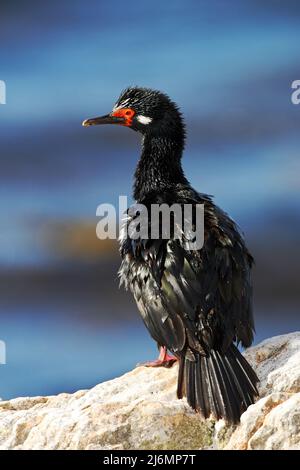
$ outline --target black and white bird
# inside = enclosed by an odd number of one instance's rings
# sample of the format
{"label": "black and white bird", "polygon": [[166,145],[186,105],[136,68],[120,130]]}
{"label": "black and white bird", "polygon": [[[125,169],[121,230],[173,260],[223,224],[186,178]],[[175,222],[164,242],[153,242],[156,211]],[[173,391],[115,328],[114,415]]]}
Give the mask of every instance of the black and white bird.
{"label": "black and white bird", "polygon": [[252,293],[251,270],[253,260],[235,223],[225,212],[215,205],[210,196],[198,192],[192,188],[184,174],[181,163],[185,140],[185,127],[182,116],[177,106],[165,93],[145,88],[131,87],[123,91],[110,114],[84,121],[82,125],[115,124],[126,126],[142,134],[142,151],[135,173],[133,194],[136,201],[150,209],[152,204],[193,204],[204,204],[204,244],[200,250],[188,250],[184,241],[174,237],[154,239],[133,239],[126,237],[122,240],[120,250],[122,261],[119,272],[121,283],[132,292],[147,329],[160,348],[159,359],[147,365],[170,367],[175,361],[179,362],[177,398],[186,397],[190,406],[204,417],[224,418],[227,422],[238,423],[241,414],[252,403],[258,394],[256,386],[258,379],[255,373],[237,347],[240,342],[243,347],[249,347],[253,340],[254,324],[252,310]]}

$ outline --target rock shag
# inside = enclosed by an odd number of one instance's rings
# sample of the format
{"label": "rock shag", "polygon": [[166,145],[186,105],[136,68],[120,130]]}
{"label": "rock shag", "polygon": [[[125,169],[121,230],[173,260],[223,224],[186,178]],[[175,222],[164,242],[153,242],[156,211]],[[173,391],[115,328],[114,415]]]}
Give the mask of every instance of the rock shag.
{"label": "rock shag", "polygon": [[[123,91],[110,114],[84,121],[82,125],[113,124],[126,126],[142,134],[142,152],[135,172],[133,194],[136,201],[150,209],[152,204],[183,205],[204,204],[204,244],[200,250],[188,250],[186,240],[175,238],[171,233],[168,239],[161,236],[157,239],[135,239],[125,236],[121,241],[120,251],[122,260],[119,272],[121,283],[132,292],[143,320],[150,334],[160,348],[159,359],[147,365],[170,367],[175,361],[179,362],[177,398],[187,397],[188,404],[205,418],[212,416],[216,419],[224,418],[229,423],[239,423],[240,416],[254,400],[258,394],[256,386],[258,379],[255,373],[237,347],[239,343],[244,347],[250,346],[253,340],[254,324],[252,310],[252,292],[251,269],[253,260],[235,223],[225,212],[215,205],[211,197],[192,188],[184,174],[181,163],[185,139],[185,128],[182,116],[176,104],[164,93],[146,88],[130,87]],[[127,224],[131,223],[128,215]]]}

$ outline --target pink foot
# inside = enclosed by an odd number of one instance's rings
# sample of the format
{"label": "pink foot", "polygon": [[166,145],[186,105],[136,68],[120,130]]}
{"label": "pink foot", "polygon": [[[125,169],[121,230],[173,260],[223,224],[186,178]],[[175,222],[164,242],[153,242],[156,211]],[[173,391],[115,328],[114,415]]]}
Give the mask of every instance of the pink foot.
{"label": "pink foot", "polygon": [[147,362],[139,364],[137,365],[139,366],[152,367],[163,367],[170,368],[178,359],[174,356],[168,354],[167,352],[167,348],[165,347],[161,347],[159,356],[157,360]]}

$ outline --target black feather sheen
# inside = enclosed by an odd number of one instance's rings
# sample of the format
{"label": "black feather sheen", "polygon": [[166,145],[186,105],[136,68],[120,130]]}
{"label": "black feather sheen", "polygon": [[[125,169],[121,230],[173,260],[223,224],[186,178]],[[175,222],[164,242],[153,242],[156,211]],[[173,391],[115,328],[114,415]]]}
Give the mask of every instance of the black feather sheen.
{"label": "black feather sheen", "polygon": [[[189,404],[206,419],[211,415],[234,423],[238,422],[240,415],[254,400],[257,395],[257,376],[234,344],[239,342],[246,348],[252,343],[254,330],[252,307],[252,290],[251,271],[253,259],[246,246],[242,236],[233,220],[213,202],[212,198],[193,189],[184,174],[181,162],[185,139],[185,128],[182,116],[177,106],[167,95],[155,90],[135,87],[124,90],[116,104],[117,108],[124,106],[134,111],[131,128],[143,135],[142,152],[135,172],[133,193],[137,203],[145,205],[150,215],[153,204],[178,205],[182,208],[189,204],[195,211],[196,205],[201,204],[204,209],[204,243],[202,248],[191,251],[183,239],[175,238],[173,229],[167,238],[162,237],[163,227],[159,220],[159,238],[131,240],[125,237],[121,242],[120,250],[122,262],[119,272],[121,284],[130,289],[135,299],[145,325],[153,339],[161,346],[174,353],[179,360],[178,387],[177,392],[179,399],[186,395]],[[128,225],[135,218],[128,213]],[[150,234],[152,225],[150,219],[148,226]]]}

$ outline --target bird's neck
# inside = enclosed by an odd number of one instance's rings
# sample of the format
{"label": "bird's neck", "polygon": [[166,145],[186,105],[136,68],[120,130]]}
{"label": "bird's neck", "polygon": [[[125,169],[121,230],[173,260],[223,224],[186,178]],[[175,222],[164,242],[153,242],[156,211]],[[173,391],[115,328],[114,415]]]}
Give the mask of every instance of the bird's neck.
{"label": "bird's neck", "polygon": [[183,142],[170,137],[156,136],[149,136],[145,135],[143,140],[142,153],[135,172],[134,185],[134,197],[137,201],[141,201],[148,193],[167,191],[166,190],[174,188],[177,184],[188,184],[181,165],[181,160],[183,148]]}

